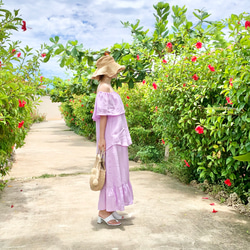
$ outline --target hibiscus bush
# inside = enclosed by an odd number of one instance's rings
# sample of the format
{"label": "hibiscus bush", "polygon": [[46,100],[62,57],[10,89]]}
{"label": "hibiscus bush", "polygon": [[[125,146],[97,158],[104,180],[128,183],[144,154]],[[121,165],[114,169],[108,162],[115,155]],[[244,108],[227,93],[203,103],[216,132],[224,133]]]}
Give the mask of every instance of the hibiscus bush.
{"label": "hibiscus bush", "polygon": [[117,91],[121,97],[122,101],[123,101],[126,113],[126,117],[131,137],[133,143],[130,150],[131,155],[130,158],[133,159],[139,159],[143,162],[158,162],[162,160],[164,155],[164,149],[161,138],[161,133],[155,132],[150,115],[157,111],[157,108],[153,109],[148,101],[148,97],[151,93],[151,87],[147,85],[145,81],[136,84],[133,89],[129,89],[129,86],[125,84],[121,87],[119,87]]}
{"label": "hibiscus bush", "polygon": [[93,110],[95,98],[96,95],[94,93],[90,95],[74,95],[73,98],[66,102],[62,103],[61,107],[60,108],[65,120],[66,124],[79,134],[84,136],[88,138],[89,139],[95,139],[95,124],[93,120],[92,121]]}
{"label": "hibiscus bush", "polygon": [[[2,8],[3,4],[0,1],[0,11],[1,15],[0,24],[1,28],[0,33],[0,142],[0,177],[4,176],[8,173],[9,169],[8,161],[14,149],[22,146],[29,127],[32,123],[32,113],[38,101],[37,95],[43,94],[43,90],[39,89],[39,86],[42,85],[38,70],[41,57],[38,51],[38,55],[31,52],[32,49],[27,46],[24,48],[20,48],[20,42],[11,41],[11,31],[17,31],[19,30],[26,31],[26,22],[19,17],[19,11],[15,9],[14,13],[11,12]],[[4,185],[0,183],[0,187],[1,189]]]}
{"label": "hibiscus bush", "polygon": [[[205,37],[200,41],[189,38],[184,47],[173,43],[173,52],[165,57],[164,61],[158,59],[156,68],[157,76],[146,79],[152,84],[156,84],[157,87],[151,96],[151,104],[158,107],[158,112],[154,114],[152,120],[156,131],[162,131],[162,135],[173,151],[181,157],[184,166],[189,168],[190,179],[196,179],[202,182],[206,179],[213,183],[223,183],[239,193],[242,199],[246,201],[249,195],[250,183],[249,176],[250,172],[249,163],[237,161],[232,157],[250,152],[250,119],[249,106],[250,102],[249,69],[249,27],[241,25],[249,16],[242,15],[238,16],[232,15],[228,25],[232,31],[230,35],[236,42],[225,48],[216,49],[211,38],[207,41]],[[176,54],[179,50],[182,54]]]}

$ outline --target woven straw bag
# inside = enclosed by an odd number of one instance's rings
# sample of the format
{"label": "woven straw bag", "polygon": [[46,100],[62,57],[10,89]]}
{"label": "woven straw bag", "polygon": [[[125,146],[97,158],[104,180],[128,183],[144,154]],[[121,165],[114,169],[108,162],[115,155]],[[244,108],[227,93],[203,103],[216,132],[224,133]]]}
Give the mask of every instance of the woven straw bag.
{"label": "woven straw bag", "polygon": [[104,185],[105,181],[106,168],[105,165],[105,151],[99,152],[101,151],[98,151],[94,165],[94,166],[92,169],[90,179],[90,186],[91,190],[96,191],[98,191],[102,189]]}

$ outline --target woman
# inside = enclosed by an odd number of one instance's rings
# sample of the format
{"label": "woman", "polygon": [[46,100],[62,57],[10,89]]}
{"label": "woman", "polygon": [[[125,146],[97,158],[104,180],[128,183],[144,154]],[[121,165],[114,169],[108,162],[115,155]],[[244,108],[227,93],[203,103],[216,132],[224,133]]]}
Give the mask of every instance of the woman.
{"label": "woman", "polygon": [[124,106],[118,93],[115,92],[111,86],[111,82],[112,78],[116,78],[119,72],[126,68],[116,63],[113,57],[107,55],[100,58],[96,63],[97,69],[91,78],[99,81],[95,103],[94,113],[92,118],[96,123],[96,130],[97,150],[104,150],[106,153],[106,180],[104,186],[100,192],[98,207],[99,213],[97,222],[100,223],[103,221],[112,226],[117,226],[121,224],[119,220],[124,218],[115,211],[118,210],[123,211],[125,206],[133,204],[133,193],[131,184],[129,178],[128,146],[132,143],[126,120]]}

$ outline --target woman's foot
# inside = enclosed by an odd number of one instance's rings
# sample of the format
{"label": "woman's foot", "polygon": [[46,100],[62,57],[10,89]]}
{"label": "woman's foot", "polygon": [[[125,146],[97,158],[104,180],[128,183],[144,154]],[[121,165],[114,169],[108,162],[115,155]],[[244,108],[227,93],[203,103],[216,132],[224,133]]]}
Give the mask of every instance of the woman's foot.
{"label": "woman's foot", "polygon": [[120,220],[124,219],[124,216],[123,216],[119,214],[118,214],[115,210],[112,214],[116,220]]}
{"label": "woman's foot", "polygon": [[[99,214],[100,220],[98,217],[98,223],[101,223],[102,220],[106,222],[108,225],[117,226],[121,224],[112,214],[112,212],[108,212],[105,210],[101,210],[100,212],[99,210]],[[110,220],[105,220],[105,219],[109,219]],[[112,216],[109,218],[107,217]]]}

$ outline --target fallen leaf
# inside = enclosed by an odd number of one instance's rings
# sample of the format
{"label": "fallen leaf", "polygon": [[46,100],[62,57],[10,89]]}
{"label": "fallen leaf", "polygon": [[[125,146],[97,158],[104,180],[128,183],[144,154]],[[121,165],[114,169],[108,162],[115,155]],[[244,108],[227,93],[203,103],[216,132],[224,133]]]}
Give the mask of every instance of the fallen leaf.
{"label": "fallen leaf", "polygon": [[213,209],[212,213],[217,213],[218,211],[214,209]]}

